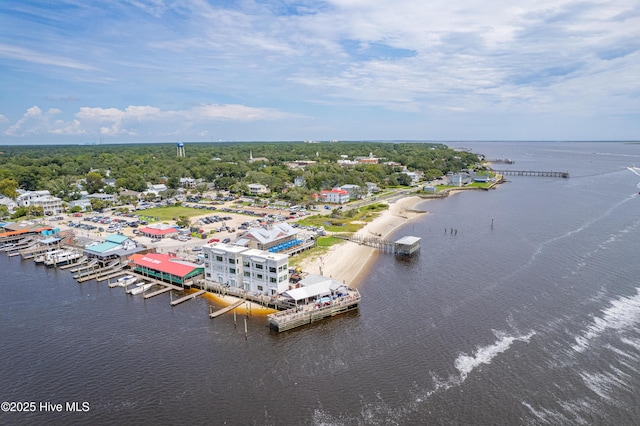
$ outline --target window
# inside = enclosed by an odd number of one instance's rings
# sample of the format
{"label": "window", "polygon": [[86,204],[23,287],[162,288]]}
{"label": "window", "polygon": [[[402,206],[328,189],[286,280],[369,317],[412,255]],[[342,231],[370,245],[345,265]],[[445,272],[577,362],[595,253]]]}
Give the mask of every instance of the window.
{"label": "window", "polygon": [[275,277],[270,277],[270,280],[268,280],[272,283],[276,283],[277,281]]}
{"label": "window", "polygon": [[228,258],[228,263],[231,264],[235,264],[235,259],[231,258],[229,260]]}
{"label": "window", "polygon": [[229,268],[229,272],[232,274],[236,274],[236,269],[234,268]]}
{"label": "window", "polygon": [[216,261],[221,262],[223,261],[223,257],[221,256],[216,256]]}
{"label": "window", "polygon": [[272,273],[276,273],[277,269],[274,267],[269,267],[269,272]]}
{"label": "window", "polygon": [[261,280],[265,279],[263,277],[263,274],[256,274],[256,278]]}
{"label": "window", "polygon": [[248,271],[244,271],[243,275],[246,277],[250,277],[250,272]]}
{"label": "window", "polygon": [[211,273],[207,272],[206,275],[207,278],[210,278],[211,277]]}
{"label": "window", "polygon": [[264,265],[263,264],[255,263],[254,264],[254,268],[256,269],[260,269],[260,270],[264,269]]}
{"label": "window", "polygon": [[246,267],[250,267],[250,262],[248,261],[243,261],[243,266]]}
{"label": "window", "polygon": [[210,265],[207,261],[205,264],[205,268],[206,266],[208,268]]}
{"label": "window", "polygon": [[205,259],[208,259],[209,257],[208,253],[205,253],[204,256]]}
{"label": "window", "polygon": [[259,286],[261,285],[257,286],[258,290],[259,291],[263,291],[263,286]]}

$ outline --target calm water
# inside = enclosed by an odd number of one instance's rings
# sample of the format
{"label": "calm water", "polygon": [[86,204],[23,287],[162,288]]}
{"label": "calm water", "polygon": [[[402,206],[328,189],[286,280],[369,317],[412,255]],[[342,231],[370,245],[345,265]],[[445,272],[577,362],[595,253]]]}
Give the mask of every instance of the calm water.
{"label": "calm water", "polygon": [[93,282],[78,285],[69,272],[52,270],[0,254],[0,401],[89,402],[89,412],[0,413],[0,424],[142,424],[150,423],[314,425],[464,424],[547,425],[567,424],[632,425],[640,420],[640,296],[638,246],[640,227],[640,168],[640,145],[616,143],[460,143],[491,158],[513,158],[512,169],[570,171],[571,179],[515,177],[495,191],[470,192],[424,203],[419,207],[430,212],[394,235],[416,235],[424,238],[420,255],[405,262],[379,254],[360,287],[364,299],[359,312],[279,335],[268,330],[265,317],[250,317],[246,341],[242,316],[235,327],[232,316],[208,319],[209,301],[202,298],[171,308],[168,293],[148,300]]}

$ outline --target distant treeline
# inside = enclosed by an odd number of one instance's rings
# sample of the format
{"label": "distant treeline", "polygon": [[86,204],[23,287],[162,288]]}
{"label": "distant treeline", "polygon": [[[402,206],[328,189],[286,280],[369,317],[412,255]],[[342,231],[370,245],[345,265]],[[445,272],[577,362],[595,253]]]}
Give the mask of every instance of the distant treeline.
{"label": "distant treeline", "polygon": [[[43,146],[0,146],[0,183],[4,180],[16,181],[18,187],[26,190],[51,189],[53,195],[74,180],[86,179],[90,171],[116,180],[116,187],[139,191],[147,190],[147,182],[154,183],[166,182],[168,187],[176,188],[181,177],[190,177],[212,183],[219,189],[238,189],[238,185],[261,182],[273,191],[281,191],[299,175],[305,178],[305,191],[316,191],[344,184],[362,185],[366,182],[373,182],[382,186],[406,183],[398,173],[401,168],[379,164],[361,164],[351,167],[341,167],[336,163],[343,155],[350,159],[372,155],[382,162],[397,162],[412,171],[421,170],[427,178],[433,178],[449,172],[471,167],[479,161],[475,154],[456,151],[442,144],[430,143],[389,143],[367,142],[309,143],[251,143],[185,143],[185,157],[177,157],[177,144],[69,145]],[[297,160],[312,160],[318,162],[303,169],[290,169],[283,163]],[[269,161],[249,161],[251,155],[254,159],[265,158]]]}

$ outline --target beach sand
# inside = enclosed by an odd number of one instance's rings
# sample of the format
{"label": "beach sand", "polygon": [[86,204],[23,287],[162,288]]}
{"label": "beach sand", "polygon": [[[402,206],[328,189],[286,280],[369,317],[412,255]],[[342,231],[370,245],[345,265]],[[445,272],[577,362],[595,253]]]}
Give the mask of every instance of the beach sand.
{"label": "beach sand", "polygon": [[[304,260],[299,266],[305,272],[327,276],[351,286],[357,287],[360,274],[371,260],[377,249],[346,241],[345,242],[331,246],[328,252],[322,255],[314,256]],[[360,230],[358,234],[365,237],[375,237],[384,239],[397,228],[418,216],[428,212],[419,212],[414,210],[415,206],[425,200],[416,196],[412,196],[400,199],[390,204],[388,209]]]}

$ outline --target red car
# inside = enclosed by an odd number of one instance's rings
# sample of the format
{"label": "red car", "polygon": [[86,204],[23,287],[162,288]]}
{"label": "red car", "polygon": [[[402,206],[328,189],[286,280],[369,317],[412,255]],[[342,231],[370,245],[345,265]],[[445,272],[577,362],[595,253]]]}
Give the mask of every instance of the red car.
{"label": "red car", "polygon": [[216,238],[213,238],[209,240],[208,243],[220,242],[220,240]]}

